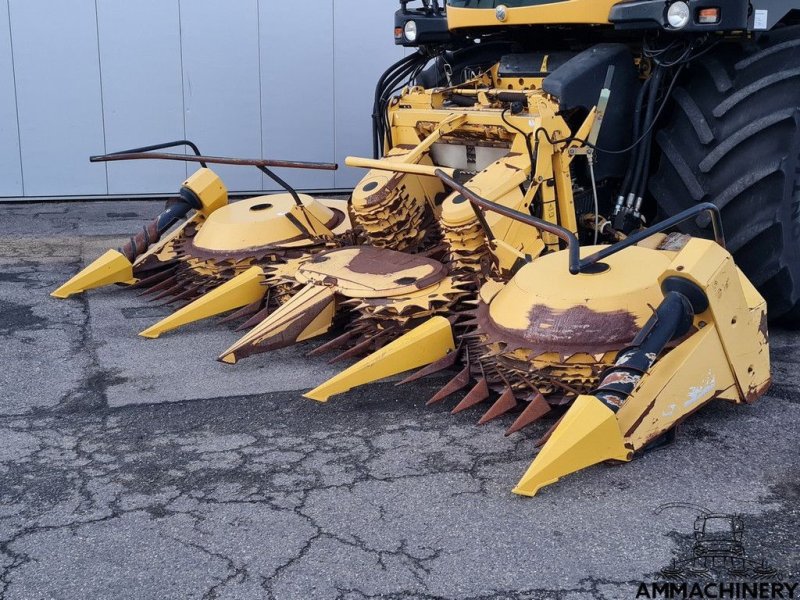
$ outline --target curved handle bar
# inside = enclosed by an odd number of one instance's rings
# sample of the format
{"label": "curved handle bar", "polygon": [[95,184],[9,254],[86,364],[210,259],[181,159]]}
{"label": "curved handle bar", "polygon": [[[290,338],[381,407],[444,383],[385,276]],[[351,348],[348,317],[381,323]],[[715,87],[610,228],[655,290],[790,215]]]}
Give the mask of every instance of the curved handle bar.
{"label": "curved handle bar", "polygon": [[[135,154],[176,147],[187,146],[193,151],[196,156],[201,156],[198,146],[193,142],[189,140],[178,140],[169,142],[162,143],[126,150],[105,154],[106,157],[130,154]],[[92,156],[94,157],[90,157],[90,162],[100,162],[102,157]],[[206,167],[205,163],[201,161],[201,166]],[[125,160],[123,159],[113,159],[116,160]]]}
{"label": "curved handle bar", "polygon": [[[602,260],[655,234],[663,231],[705,212],[711,215],[715,240],[720,246],[725,247],[720,211],[714,204],[707,202],[696,205],[650,227],[630,235],[626,239],[606,247],[583,259],[580,258],[580,245],[576,235],[564,228],[483,198],[459,183],[442,171],[437,169],[436,174],[442,182],[468,199],[474,206],[489,210],[552,234],[566,242],[569,255],[569,272],[574,275],[581,273]],[[482,216],[477,215],[486,230],[488,226]],[[487,235],[491,236],[491,232],[487,230]]]}
{"label": "curved handle bar", "polygon": [[[298,206],[303,207],[303,203],[297,191],[267,167],[275,167],[320,170],[337,170],[339,166],[335,163],[330,163],[240,158],[205,156],[201,155],[197,145],[188,140],[179,140],[90,157],[90,162],[107,162],[131,160],[169,160],[200,163],[201,167],[206,168],[208,163],[256,167],[290,194]],[[153,151],[186,145],[193,150],[195,156],[167,153],[158,153]]]}
{"label": "curved handle bar", "polygon": [[196,155],[197,156],[166,153],[158,153],[150,151],[137,149],[133,151],[126,151],[89,157],[90,162],[107,162],[131,160],[170,160],[188,162],[198,162],[205,168],[207,163],[242,166],[253,166],[258,168],[275,167],[320,170],[337,170],[339,166],[335,163],[328,163],[296,161],[223,157]]}

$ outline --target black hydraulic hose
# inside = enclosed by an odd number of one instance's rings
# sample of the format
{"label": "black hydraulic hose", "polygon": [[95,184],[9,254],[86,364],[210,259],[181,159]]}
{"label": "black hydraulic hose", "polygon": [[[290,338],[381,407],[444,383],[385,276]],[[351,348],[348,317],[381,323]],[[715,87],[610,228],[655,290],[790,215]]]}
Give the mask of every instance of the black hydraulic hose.
{"label": "black hydraulic hose", "polygon": [[[649,177],[651,160],[653,147],[653,140],[655,133],[655,127],[652,127],[643,145],[643,149],[645,156],[638,189],[635,190],[637,199],[643,197],[645,193],[647,182]],[[656,92],[663,81],[663,69],[659,69],[661,76],[658,81],[656,87]]]}
{"label": "black hydraulic hose", "polygon": [[628,146],[626,147],[614,150],[601,147],[584,139],[579,138],[572,136],[556,140],[552,139],[547,130],[541,127],[536,129],[535,134],[537,136],[541,134],[552,144],[568,144],[572,142],[578,142],[601,153],[612,154],[625,154],[641,143],[644,139],[652,130],[667,105],[673,89],[686,63],[681,63],[676,70],[663,96],[662,100],[649,128]]}
{"label": "black hydraulic hose", "polygon": [[417,51],[395,65],[395,68],[386,73],[380,87],[377,91],[376,101],[380,102],[387,100],[387,96],[395,86],[417,68],[424,61],[428,61],[422,52]]}
{"label": "black hydraulic hose", "polygon": [[636,198],[642,198],[644,195],[649,175],[651,161],[653,140],[653,133],[651,132],[643,146],[644,160],[638,187],[635,191]]}
{"label": "black hydraulic hose", "polygon": [[151,245],[159,241],[161,237],[170,227],[188,214],[192,209],[198,210],[202,207],[202,203],[192,191],[187,188],[182,188],[179,199],[168,204],[164,211],[141,229],[139,233],[129,238],[128,242],[117,250],[122,254],[132,263],[140,256],[146,252]]}
{"label": "black hydraulic hose", "polygon": [[[613,367],[606,371],[600,384],[592,394],[615,413],[619,410],[636,387],[644,374],[650,369],[670,341],[680,338],[690,332],[694,315],[704,306],[696,306],[688,296],[678,291],[666,291],[664,298],[638,335],[631,346],[620,352]],[[689,293],[697,298],[706,299],[701,289],[688,280],[681,280]]]}
{"label": "black hydraulic hose", "polygon": [[406,57],[388,69],[381,77],[376,85],[374,97],[372,116],[373,128],[373,154],[375,158],[379,158],[384,135],[383,116],[380,109],[381,103],[381,98],[384,91],[384,85],[386,78],[390,76],[394,71],[402,66],[410,57]]}
{"label": "black hydraulic hose", "polygon": [[521,134],[525,141],[526,147],[531,165],[530,176],[531,182],[529,188],[534,185],[534,178],[533,176],[536,170],[536,159],[538,152],[538,144],[535,152],[531,142],[531,135],[533,134],[524,132],[523,130],[517,127],[507,120],[506,116],[505,116],[509,109],[505,108],[501,113],[501,120],[507,125]]}
{"label": "black hydraulic hose", "polygon": [[[202,156],[201,152],[196,144],[190,140],[178,140],[174,141],[150,145],[142,147],[126,150],[106,154],[109,156],[128,154],[133,154],[142,153],[182,146],[189,146],[196,156]],[[204,168],[207,166],[205,162],[200,162],[201,166]]]}
{"label": "black hydraulic hose", "polygon": [[386,134],[388,130],[388,116],[387,114],[388,104],[392,96],[409,78],[413,78],[427,62],[427,58],[420,53],[411,56],[416,59],[403,66],[396,72],[390,75],[383,83],[384,87],[379,98],[378,113],[383,122]]}
{"label": "black hydraulic hose", "polygon": [[[424,64],[422,60],[418,62],[413,62],[407,65],[402,69],[390,76],[384,83],[385,88],[380,97],[380,104],[382,105],[388,102],[395,91],[397,91],[398,85],[402,87],[405,81],[421,68],[419,67]],[[385,117],[384,112],[380,115]]]}
{"label": "black hydraulic hose", "polygon": [[294,188],[268,168],[260,165],[259,169],[269,178],[280,186],[284,188],[284,190],[290,194],[294,200],[296,205],[302,208],[304,205],[296,189]]}
{"label": "black hydraulic hose", "polygon": [[638,154],[633,180],[631,186],[631,191],[635,193],[639,188],[641,180],[643,176],[644,164],[647,152],[646,150],[650,143],[652,134],[652,125],[661,79],[663,75],[663,68],[657,67],[652,76],[652,83],[647,95],[647,106],[644,119],[644,129],[646,133],[642,141],[642,145]]}
{"label": "black hydraulic hose", "polygon": [[396,86],[410,77],[417,71],[422,63],[421,57],[416,55],[412,55],[416,60],[404,65],[398,70],[390,75],[383,83],[384,89],[381,90],[376,112],[379,120],[379,136],[375,139],[378,143],[379,157],[383,152],[384,139],[392,146],[390,126],[388,119],[388,104],[391,99],[392,94],[396,91]]}
{"label": "black hydraulic hose", "polygon": [[401,68],[408,63],[416,60],[416,53],[403,58],[392,65],[382,74],[377,83],[374,94],[373,112],[372,116],[373,124],[373,154],[376,159],[380,158],[380,147],[383,142],[383,132],[380,124],[383,120],[383,116],[380,111],[381,99],[385,91],[385,80],[389,77],[397,70]]}
{"label": "black hydraulic hose", "polygon": [[477,104],[477,97],[473,96],[466,96],[458,94],[452,94],[447,98],[451,103],[457,106],[466,108],[473,107]]}
{"label": "black hydraulic hose", "polygon": [[406,70],[398,73],[397,78],[393,79],[388,82],[393,85],[387,87],[379,103],[380,133],[379,148],[381,156],[385,151],[386,144],[389,148],[393,147],[393,141],[391,131],[391,125],[389,120],[388,111],[391,95],[394,88],[392,86],[398,81],[404,80],[410,76],[412,70]]}
{"label": "black hydraulic hose", "polygon": [[[381,76],[377,82],[374,94],[374,106],[376,109],[385,90],[385,83],[387,79],[407,64],[414,61],[416,58],[416,53],[403,58],[390,66]],[[378,117],[377,111],[372,117]]]}
{"label": "black hydraulic hose", "polygon": [[[649,132],[641,146],[644,157],[638,186],[632,190],[635,194],[636,198],[640,198],[644,196],[649,175],[652,153],[653,140],[655,133],[655,127],[651,126]],[[657,95],[663,79],[664,69],[657,66],[657,71],[653,77],[659,76],[654,85],[653,95]],[[654,121],[659,117],[653,116]]]}
{"label": "black hydraulic hose", "polygon": [[[648,78],[641,86],[636,99],[633,124],[632,139],[638,139],[641,132],[641,127],[642,109],[646,92],[652,80]],[[628,162],[625,176],[619,190],[619,196],[626,197],[630,190],[630,185],[633,178],[634,169],[634,165],[638,158],[640,146],[638,144],[633,150]]]}

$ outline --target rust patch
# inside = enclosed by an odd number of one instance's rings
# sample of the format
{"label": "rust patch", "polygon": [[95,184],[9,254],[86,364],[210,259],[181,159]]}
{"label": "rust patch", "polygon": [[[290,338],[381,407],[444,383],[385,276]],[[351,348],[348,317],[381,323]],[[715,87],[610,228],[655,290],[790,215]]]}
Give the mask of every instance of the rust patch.
{"label": "rust patch", "polygon": [[[285,249],[278,246],[269,245],[232,251],[224,251],[208,250],[197,247],[190,238],[176,242],[175,247],[177,254],[183,261],[194,259],[209,261],[219,264],[226,262],[237,263],[244,260],[251,259],[259,263],[281,262],[286,258],[296,258],[313,251],[314,246],[294,249]],[[325,245],[317,245],[317,252],[326,249]]]}
{"label": "rust patch", "polygon": [[767,343],[769,342],[768,319],[766,311],[762,311],[761,317],[759,325],[759,331],[764,337],[765,342]]}
{"label": "rust patch", "polygon": [[402,181],[406,174],[404,173],[396,173],[390,177],[389,181],[378,189],[375,193],[371,194],[365,198],[364,203],[368,208],[385,202],[390,195],[395,191]]}
{"label": "rust patch", "polygon": [[[383,276],[397,273],[399,278],[406,278],[405,272],[410,271],[403,285],[412,285],[417,289],[425,288],[442,280],[448,273],[447,267],[438,261],[418,255],[408,254],[387,249],[368,246],[360,246],[354,257],[349,261],[347,268],[355,274]],[[416,269],[423,271],[427,266],[431,271],[412,281],[410,281]],[[327,260],[327,256],[323,254],[311,259],[310,264],[318,264]]]}
{"label": "rust patch", "polygon": [[158,229],[158,218],[145,225],[140,232],[130,238],[128,242],[121,247],[118,251],[122,254],[132,263],[141,255],[145,253],[151,245],[159,241],[162,236]]}
{"label": "rust patch", "polygon": [[692,237],[690,235],[674,232],[667,235],[661,242],[656,249],[658,250],[673,251],[681,251]]}
{"label": "rust patch", "polygon": [[[474,353],[481,366],[492,381],[501,380],[518,390],[526,389],[544,395],[550,405],[567,404],[578,395],[590,393],[597,387],[600,373],[610,365],[620,348],[593,352],[585,345],[574,344],[571,348],[558,343],[539,344],[535,346],[516,332],[510,332],[499,327],[488,318],[488,307],[482,302],[475,311],[470,311],[470,316],[475,315],[475,319],[468,324],[477,326],[475,332],[466,335],[476,346]],[[572,361],[566,359],[575,355],[583,355]]]}
{"label": "rust patch", "polygon": [[[252,258],[256,260],[266,260],[269,255],[293,257],[298,257],[311,251],[310,248],[316,247],[318,251],[337,244],[318,242],[309,239],[305,235],[301,234],[274,243],[261,246],[240,249],[233,251],[229,250],[223,251],[204,249],[197,246],[194,242],[196,231],[192,231],[191,235],[187,235],[187,240],[181,246],[189,258],[196,258],[218,260],[229,260],[236,261],[248,258]],[[345,218],[345,213],[332,207],[333,214],[331,219],[324,225],[331,231],[341,224]],[[310,243],[304,247],[284,248],[285,244],[296,242],[307,238]],[[337,236],[338,240],[342,236]]]}
{"label": "rust patch", "polygon": [[772,384],[772,378],[770,377],[760,386],[751,386],[747,391],[745,395],[745,402],[748,404],[752,404],[756,401],[768,391]]}
{"label": "rust patch", "polygon": [[640,329],[636,326],[636,318],[632,313],[622,310],[605,313],[596,312],[584,306],[575,306],[563,311],[554,310],[544,305],[534,305],[530,311],[528,317],[530,324],[523,336],[528,340],[538,343],[548,343],[557,342],[573,345],[608,346],[616,348],[633,340]]}
{"label": "rust patch", "polygon": [[656,404],[657,398],[653,398],[653,400],[647,405],[642,413],[635,421],[632,425],[626,432],[624,435],[626,438],[631,436],[634,431],[639,427],[644,420],[650,413]]}
{"label": "rust patch", "polygon": [[634,374],[628,371],[622,370],[624,366],[618,370],[614,370],[601,381],[599,388],[614,384],[629,385],[635,387],[641,379],[641,374]]}
{"label": "rust patch", "polygon": [[490,340],[506,344],[506,351],[517,349],[528,349],[537,354],[555,352],[565,356],[581,353],[596,354],[620,350],[631,343],[639,331],[634,314],[622,310],[606,313],[599,313],[580,305],[563,311],[557,311],[543,305],[535,305],[530,311],[528,317],[529,325],[525,330],[507,329],[495,323],[490,317],[488,305],[482,302],[478,306],[477,317],[480,329],[488,335]]}

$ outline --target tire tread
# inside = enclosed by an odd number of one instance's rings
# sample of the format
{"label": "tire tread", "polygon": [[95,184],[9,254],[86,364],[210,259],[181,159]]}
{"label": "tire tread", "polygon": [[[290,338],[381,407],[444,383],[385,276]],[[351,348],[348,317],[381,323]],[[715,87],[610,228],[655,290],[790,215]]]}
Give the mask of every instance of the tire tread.
{"label": "tire tread", "polygon": [[[661,159],[648,187],[661,215],[669,216],[702,201],[711,201],[720,208],[730,247],[738,264],[769,303],[770,318],[780,318],[792,325],[800,325],[800,222],[793,213],[794,194],[800,190],[800,70],[800,25],[768,32],[754,41],[723,44],[690,68],[674,91],[675,109],[655,136]],[[702,217],[684,226],[686,232],[696,234],[709,228],[709,219]]]}

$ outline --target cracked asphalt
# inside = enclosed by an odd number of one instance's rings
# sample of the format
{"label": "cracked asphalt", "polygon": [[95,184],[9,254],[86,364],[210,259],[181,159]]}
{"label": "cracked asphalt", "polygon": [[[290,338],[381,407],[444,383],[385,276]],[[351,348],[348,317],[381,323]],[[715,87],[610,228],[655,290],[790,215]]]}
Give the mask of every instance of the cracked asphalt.
{"label": "cracked asphalt", "polygon": [[683,502],[744,516],[747,552],[780,570],[782,580],[798,580],[798,549],[800,334],[776,329],[771,331],[775,383],[769,395],[751,407],[711,404],[682,427],[676,444],[622,466],[598,466],[568,478],[528,500],[509,492],[535,454],[534,441],[551,425],[547,421],[506,439],[507,421],[475,427],[481,409],[450,416],[454,400],[427,409],[424,401],[445,381],[443,377],[400,388],[384,382],[318,405],[299,396],[337,371],[322,359],[304,359],[308,346],[259,356],[230,367],[213,359],[240,335],[215,321],[197,324],[154,341],[135,335],[169,310],[149,304],[128,289],[101,290],[61,302],[47,294],[108,247],[115,247],[161,209],[157,202],[118,202],[0,205],[0,600],[54,598],[342,598],[528,598],[532,599],[635,598],[638,582],[657,579],[659,570],[690,552],[694,512],[687,507],[655,512],[664,502]]}

